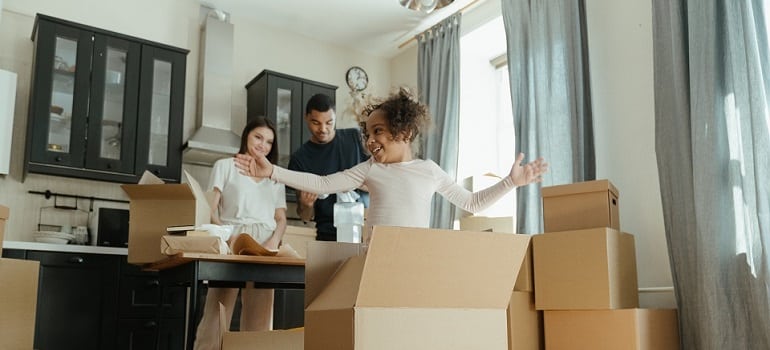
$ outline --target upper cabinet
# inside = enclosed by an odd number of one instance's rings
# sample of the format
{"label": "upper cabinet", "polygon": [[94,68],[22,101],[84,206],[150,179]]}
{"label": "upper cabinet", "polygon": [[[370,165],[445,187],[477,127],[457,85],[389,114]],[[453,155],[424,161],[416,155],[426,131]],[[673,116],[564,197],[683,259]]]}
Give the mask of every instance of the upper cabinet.
{"label": "upper cabinet", "polygon": [[310,133],[304,124],[305,106],[310,97],[318,93],[327,94],[334,102],[337,86],[326,84],[268,70],[264,70],[246,85],[247,93],[247,116],[249,120],[258,116],[264,116],[275,123],[277,130],[278,149],[279,153],[278,165],[287,167],[291,154],[310,138]]}
{"label": "upper cabinet", "polygon": [[35,45],[28,125],[25,171],[29,172],[125,183],[135,183],[147,169],[168,182],[179,182],[181,177],[182,138],[186,58],[188,51],[38,14],[32,37]]}

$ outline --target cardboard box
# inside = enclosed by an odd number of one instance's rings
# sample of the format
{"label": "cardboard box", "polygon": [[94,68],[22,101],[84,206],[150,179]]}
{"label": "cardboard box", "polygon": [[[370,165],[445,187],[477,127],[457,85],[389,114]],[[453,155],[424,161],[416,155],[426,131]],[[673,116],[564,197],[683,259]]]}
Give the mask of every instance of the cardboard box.
{"label": "cardboard box", "polygon": [[2,243],[4,239],[5,225],[9,217],[9,213],[10,211],[8,207],[1,205],[0,206],[0,248],[2,247]]}
{"label": "cardboard box", "polygon": [[227,330],[226,314],[224,306],[220,302],[220,314],[221,350],[274,350],[278,349],[283,350],[303,350],[304,346],[304,332],[302,328],[287,330],[259,331],[248,331],[232,332]]}
{"label": "cardboard box", "polygon": [[545,341],[549,350],[575,349],[610,350],[625,349],[632,350],[678,350],[680,343],[676,310],[652,309],[625,309],[621,310],[592,310],[570,311],[545,311]]}
{"label": "cardboard box", "polygon": [[[473,215],[489,217],[510,217],[515,215],[516,211],[516,202],[515,191],[510,191],[490,206],[485,209],[475,213],[471,213],[460,209],[460,216],[468,216]],[[463,187],[472,192],[477,192],[497,184],[501,179],[501,177],[491,173],[487,173],[487,174],[471,176],[463,179]]]}
{"label": "cardboard box", "polygon": [[619,214],[619,193],[616,187],[608,180],[596,180],[571,184],[547,187],[542,188],[544,226],[545,233],[570,230],[576,230],[600,227],[609,227],[620,231]]}
{"label": "cardboard box", "polygon": [[543,316],[543,312],[535,309],[534,294],[530,292],[513,291],[508,309],[509,343],[509,350],[540,350],[544,348]]}
{"label": "cardboard box", "polygon": [[[460,218],[460,230],[468,231],[487,232],[514,233],[515,218],[511,217],[492,217],[469,216]],[[531,247],[528,251],[517,278],[514,290],[519,291],[528,291],[530,292],[534,290],[533,273]]]}
{"label": "cardboard box", "polygon": [[536,235],[533,238],[533,248],[536,306],[538,310],[610,309],[638,307],[637,271],[636,266],[634,238],[631,234],[625,233],[609,228],[595,228],[586,230],[568,231]]}
{"label": "cardboard box", "polygon": [[0,258],[0,308],[0,349],[32,349],[34,337],[39,268],[39,262],[22,260]]}
{"label": "cardboard box", "polygon": [[197,226],[210,223],[210,209],[204,193],[195,179],[185,171],[188,183],[178,184],[164,184],[164,182],[147,171],[138,184],[129,184],[121,186],[130,199],[128,257],[128,263],[140,265],[150,263],[164,259],[165,255],[161,253],[160,246],[161,237],[165,235],[167,227],[188,225]]}
{"label": "cardboard box", "polygon": [[475,216],[468,216],[460,218],[460,230],[469,231],[485,232],[487,231],[492,232],[511,233],[515,233],[515,218],[510,216],[506,217],[497,217]]}
{"label": "cardboard box", "polygon": [[[309,247],[306,265],[306,283],[308,302],[305,313],[305,349],[367,349],[442,349],[508,349],[507,309],[516,277],[531,237],[520,235],[393,227],[375,227],[367,254],[360,256],[355,245],[339,246],[343,255],[353,256],[344,260],[340,268],[333,268],[335,257],[314,258],[315,247]],[[325,262],[323,268],[317,270],[313,264],[317,261]],[[341,244],[330,242],[315,242],[334,246]],[[330,248],[325,251],[330,255],[335,250]],[[325,285],[319,290],[319,283],[325,281]],[[322,273],[321,277],[312,275],[317,272]]]}
{"label": "cardboard box", "polygon": [[301,257],[307,257],[307,248],[308,242],[315,241],[316,237],[316,229],[313,227],[308,227],[291,225],[287,225],[282,241],[283,244],[288,244],[296,250]]}

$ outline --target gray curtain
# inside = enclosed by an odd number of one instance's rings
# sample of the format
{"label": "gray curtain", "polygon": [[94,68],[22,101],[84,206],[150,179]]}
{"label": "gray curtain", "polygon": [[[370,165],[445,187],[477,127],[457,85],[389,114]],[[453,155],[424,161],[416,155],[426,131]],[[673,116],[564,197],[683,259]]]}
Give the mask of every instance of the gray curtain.
{"label": "gray curtain", "polygon": [[[418,85],[421,101],[428,105],[433,124],[427,134],[421,138],[421,157],[433,160],[452,177],[456,178],[459,135],[460,48],[459,46],[461,14],[455,14],[418,36]],[[452,228],[454,217],[454,207],[442,197],[435,195],[433,203],[431,228]]]}
{"label": "gray curtain", "polygon": [[653,32],[655,79],[656,150],[666,233],[679,312],[682,348],[702,350],[715,349],[770,349],[770,272],[768,268],[770,249],[770,164],[770,65],[764,3],[760,0],[653,0]]}
{"label": "gray curtain", "polygon": [[[516,153],[523,152],[527,155],[525,162],[540,156],[546,157],[550,167],[541,185],[555,185],[595,179],[595,162],[590,94],[584,7],[583,1],[539,0],[502,0],[502,10],[507,39],[507,53],[516,143]],[[525,186],[517,194],[517,233],[542,233],[542,207],[539,186]]]}

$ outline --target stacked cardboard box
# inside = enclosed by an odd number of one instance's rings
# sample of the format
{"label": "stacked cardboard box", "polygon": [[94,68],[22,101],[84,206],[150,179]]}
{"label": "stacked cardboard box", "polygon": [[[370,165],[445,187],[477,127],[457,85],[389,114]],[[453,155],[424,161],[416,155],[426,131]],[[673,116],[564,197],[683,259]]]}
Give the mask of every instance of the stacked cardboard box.
{"label": "stacked cardboard box", "polygon": [[[0,349],[32,349],[33,345],[39,270],[39,262],[22,260],[0,258],[0,309]],[[4,237],[5,223],[9,217],[10,211],[8,207],[0,205],[0,248]]]}
{"label": "stacked cardboard box", "polygon": [[[516,277],[529,245],[530,237],[519,235],[392,227],[375,227],[366,255],[360,245],[331,242],[311,242],[308,247],[306,272],[305,349],[497,349],[509,349],[508,310]],[[513,322],[524,318],[516,314]]]}
{"label": "stacked cardboard box", "polygon": [[634,236],[620,231],[618,189],[607,180],[599,180],[560,186],[542,188],[545,234],[534,236],[533,241],[535,288],[535,302],[537,310],[544,310],[545,349],[613,349],[658,350],[679,349],[676,310],[657,310],[639,309]]}

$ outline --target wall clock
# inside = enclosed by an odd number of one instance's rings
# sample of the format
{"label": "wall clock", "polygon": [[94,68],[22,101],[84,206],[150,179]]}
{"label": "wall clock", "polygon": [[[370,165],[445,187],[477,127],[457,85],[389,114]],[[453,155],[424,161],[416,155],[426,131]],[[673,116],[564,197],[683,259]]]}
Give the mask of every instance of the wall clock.
{"label": "wall clock", "polygon": [[357,66],[352,66],[346,73],[346,81],[351,90],[356,91],[361,91],[365,89],[368,85],[368,76],[366,72],[362,68]]}

